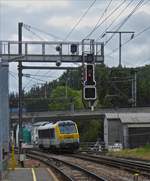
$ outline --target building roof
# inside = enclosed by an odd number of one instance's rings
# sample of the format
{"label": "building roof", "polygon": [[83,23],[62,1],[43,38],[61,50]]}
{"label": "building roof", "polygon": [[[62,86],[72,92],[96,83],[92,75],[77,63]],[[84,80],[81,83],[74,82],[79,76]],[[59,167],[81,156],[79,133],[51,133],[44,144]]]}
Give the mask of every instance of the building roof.
{"label": "building roof", "polygon": [[122,123],[150,123],[150,113],[106,113],[105,115],[107,119],[120,119]]}

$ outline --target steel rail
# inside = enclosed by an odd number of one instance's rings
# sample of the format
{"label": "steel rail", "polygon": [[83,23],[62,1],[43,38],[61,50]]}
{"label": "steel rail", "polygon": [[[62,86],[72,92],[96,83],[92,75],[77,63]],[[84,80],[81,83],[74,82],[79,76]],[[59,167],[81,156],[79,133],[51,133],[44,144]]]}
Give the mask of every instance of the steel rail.
{"label": "steel rail", "polygon": [[75,169],[84,173],[90,177],[98,181],[106,181],[106,179],[95,174],[91,172],[86,169],[83,168],[79,166],[68,162],[57,158],[51,157],[51,156],[41,152],[37,151],[31,151],[28,153],[32,154],[31,153],[40,157],[46,158],[46,159],[50,161],[50,160],[54,160],[58,162],[60,162],[68,166],[73,168],[74,169]]}
{"label": "steel rail", "polygon": [[145,163],[143,162],[130,160],[118,158],[114,158],[105,156],[94,156],[90,154],[85,154],[85,153],[83,154],[67,155],[68,156],[78,158],[85,160],[90,161],[97,163],[111,166],[124,169],[130,172],[140,173],[140,174],[149,178],[150,178],[150,165],[149,163]]}
{"label": "steel rail", "polygon": [[64,180],[65,179],[64,181],[73,181],[73,179],[69,176],[67,175],[63,172],[57,167],[49,162],[49,160],[43,158],[30,153],[27,153],[26,155],[31,158],[37,160],[38,160],[43,163],[47,165],[57,172],[59,175],[60,173],[61,178],[62,176]]}

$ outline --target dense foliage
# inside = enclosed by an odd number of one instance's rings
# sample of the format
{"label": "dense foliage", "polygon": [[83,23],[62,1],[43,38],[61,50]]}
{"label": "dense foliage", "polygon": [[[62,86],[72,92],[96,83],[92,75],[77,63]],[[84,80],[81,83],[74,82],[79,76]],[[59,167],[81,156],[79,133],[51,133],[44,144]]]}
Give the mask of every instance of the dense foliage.
{"label": "dense foliage", "polygon": [[49,110],[67,110],[71,108],[73,109],[76,108],[74,109],[79,109],[83,108],[83,106],[81,96],[81,91],[74,90],[69,87],[61,86],[57,86],[52,92],[50,97],[52,101],[50,102],[48,106],[49,106]]}

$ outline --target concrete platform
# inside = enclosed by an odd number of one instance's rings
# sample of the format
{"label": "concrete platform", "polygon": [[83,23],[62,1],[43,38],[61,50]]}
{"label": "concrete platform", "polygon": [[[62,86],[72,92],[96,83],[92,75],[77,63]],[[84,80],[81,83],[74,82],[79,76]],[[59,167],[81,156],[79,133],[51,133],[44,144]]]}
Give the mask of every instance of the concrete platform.
{"label": "concrete platform", "polygon": [[14,170],[10,170],[8,174],[8,176],[6,180],[2,180],[5,181],[58,181],[57,177],[55,176],[51,170],[51,169],[44,167],[40,167],[38,168],[17,168]]}

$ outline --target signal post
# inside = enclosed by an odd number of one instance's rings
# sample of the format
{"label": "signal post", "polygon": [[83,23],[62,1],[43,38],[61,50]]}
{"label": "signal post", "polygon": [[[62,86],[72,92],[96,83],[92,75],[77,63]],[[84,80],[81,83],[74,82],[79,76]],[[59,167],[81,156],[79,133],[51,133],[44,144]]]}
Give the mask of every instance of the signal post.
{"label": "signal post", "polygon": [[[91,107],[92,112],[94,109],[94,102],[96,101],[97,97],[96,85],[95,76],[95,44],[93,39],[86,39],[82,41],[82,48],[83,60],[82,64],[84,73],[83,72],[84,77],[83,84],[83,99],[89,103],[89,107]],[[86,43],[86,47],[85,45]],[[88,43],[88,47],[87,45]]]}

